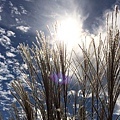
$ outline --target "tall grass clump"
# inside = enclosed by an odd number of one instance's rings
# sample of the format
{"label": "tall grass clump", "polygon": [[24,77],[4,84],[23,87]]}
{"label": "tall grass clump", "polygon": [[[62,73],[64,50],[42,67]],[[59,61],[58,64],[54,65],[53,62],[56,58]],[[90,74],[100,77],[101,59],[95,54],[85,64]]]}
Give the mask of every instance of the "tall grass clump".
{"label": "tall grass clump", "polygon": [[50,120],[54,119],[59,120],[63,118],[67,118],[67,111],[68,113],[67,107],[68,103],[67,96],[67,92],[69,89],[69,85],[68,83],[70,78],[69,77],[69,67],[71,63],[69,58],[67,60],[66,47],[63,43],[56,44],[55,48],[51,47],[51,45],[46,39],[43,33],[37,32],[37,44],[33,44],[32,48],[29,47],[22,44],[20,44],[20,48],[22,55],[23,58],[28,67],[28,71],[29,77],[24,80],[28,86],[29,92],[25,91],[25,90],[20,81],[15,81],[11,84],[14,89],[15,93],[12,92],[13,95],[17,100],[21,106],[25,114],[25,118],[29,120],[37,119],[39,117],[38,116],[45,120],[49,119]]}
{"label": "tall grass clump", "polygon": [[[13,104],[13,119],[18,120],[80,120],[112,120],[114,115],[114,111],[117,100],[120,94],[120,39],[119,30],[117,26],[117,17],[118,7],[116,7],[115,11],[112,15],[112,25],[108,25],[109,21],[107,18],[107,23],[106,38],[102,40],[101,34],[99,40],[99,45],[96,45],[96,41],[92,38],[89,48],[86,48],[85,44],[81,45],[79,43],[80,54],[82,50],[82,55],[78,55],[74,49],[68,56],[67,47],[62,41],[56,41],[53,45],[50,39],[53,38],[48,38],[41,32],[37,32],[36,43],[33,43],[32,47],[27,46],[29,45],[20,44],[19,48],[23,59],[27,66],[27,70],[22,71],[29,75],[22,80],[16,80],[11,83],[13,90],[11,91],[12,95],[16,98],[18,105]],[[115,119],[119,119],[118,115]]]}
{"label": "tall grass clump", "polygon": [[[86,119],[91,119],[104,120],[102,119],[108,120],[112,120],[113,116],[114,109],[116,104],[116,102],[120,94],[120,38],[119,31],[117,27],[117,18],[118,6],[117,6],[114,13],[112,15],[112,23],[110,27],[108,24],[109,23],[108,18],[110,16],[107,16],[107,35],[105,39],[103,41],[100,34],[99,44],[97,48],[95,42],[94,37],[92,40],[88,49],[87,50],[84,43],[83,46],[79,45],[79,46],[82,51],[83,55],[83,59],[82,63],[81,61],[78,57],[78,55],[76,55],[76,61],[74,60],[75,65],[76,77],[78,81],[82,87],[82,93],[83,97],[82,99],[83,103],[82,104],[86,112],[87,110],[88,112],[88,118]],[[86,105],[88,101],[87,96],[88,94],[91,95],[90,104],[89,111],[87,106]],[[83,120],[87,117],[82,110],[83,114]],[[115,18],[114,19],[114,15],[115,13]]]}

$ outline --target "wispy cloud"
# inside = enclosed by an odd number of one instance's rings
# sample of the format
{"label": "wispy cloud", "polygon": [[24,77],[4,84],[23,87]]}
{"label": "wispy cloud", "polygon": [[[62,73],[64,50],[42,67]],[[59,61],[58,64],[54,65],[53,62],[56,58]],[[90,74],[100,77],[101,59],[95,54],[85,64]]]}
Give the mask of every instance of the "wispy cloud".
{"label": "wispy cloud", "polygon": [[5,76],[5,75],[10,73],[10,71],[8,69],[7,63],[6,65],[4,62],[0,62],[0,67],[1,65],[0,69],[1,81],[5,79],[6,81],[7,79]]}
{"label": "wispy cloud", "polygon": [[10,38],[6,37],[8,36],[2,35],[1,39],[0,37],[0,42],[2,46],[7,47],[11,44],[11,42]]}
{"label": "wispy cloud", "polygon": [[27,14],[29,12],[22,6],[20,6],[21,10],[21,14]]}
{"label": "wispy cloud", "polygon": [[0,6],[0,13],[3,12],[3,6]]}
{"label": "wispy cloud", "polygon": [[8,29],[7,34],[8,37],[13,36],[15,37],[15,33],[13,31],[9,31]]}
{"label": "wispy cloud", "polygon": [[7,80],[7,78],[5,77],[2,76],[4,75],[0,75],[0,80]]}
{"label": "wispy cloud", "polygon": [[5,59],[5,58],[0,52],[0,58]]}
{"label": "wispy cloud", "polygon": [[16,55],[11,52],[7,51],[6,54],[7,57],[15,57]]}
{"label": "wispy cloud", "polygon": [[0,27],[0,33],[1,35],[5,34],[5,29],[4,29]]}
{"label": "wispy cloud", "polygon": [[20,15],[20,12],[19,12],[17,7],[12,7],[11,14],[16,14]]}
{"label": "wispy cloud", "polygon": [[22,31],[23,32],[29,32],[27,31],[31,28],[27,26],[24,26],[20,25],[22,26],[17,26],[16,29],[18,29]]}
{"label": "wispy cloud", "polygon": [[[2,109],[3,111],[8,110],[10,106],[12,101],[14,101],[14,99],[13,99],[9,90],[11,89],[10,85],[10,81],[11,81],[15,79],[15,75],[20,76],[20,66],[18,60],[14,57],[16,57],[16,53],[18,52],[14,46],[12,46],[11,42],[12,42],[11,38],[12,36],[15,37],[15,32],[1,28],[0,29],[0,46],[3,46],[3,48],[5,51],[0,51],[0,110]],[[0,49],[1,50],[1,47]]]}

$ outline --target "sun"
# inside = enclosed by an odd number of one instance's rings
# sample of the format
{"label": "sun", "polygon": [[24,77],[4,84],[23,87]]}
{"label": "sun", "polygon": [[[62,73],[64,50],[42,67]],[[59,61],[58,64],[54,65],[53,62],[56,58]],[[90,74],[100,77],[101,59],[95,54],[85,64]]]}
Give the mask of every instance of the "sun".
{"label": "sun", "polygon": [[77,43],[80,37],[81,31],[81,25],[79,21],[78,23],[78,20],[74,18],[70,17],[65,19],[64,19],[59,22],[60,23],[57,27],[57,39],[61,41],[64,41],[65,45],[66,43],[68,47],[72,47],[75,43]]}

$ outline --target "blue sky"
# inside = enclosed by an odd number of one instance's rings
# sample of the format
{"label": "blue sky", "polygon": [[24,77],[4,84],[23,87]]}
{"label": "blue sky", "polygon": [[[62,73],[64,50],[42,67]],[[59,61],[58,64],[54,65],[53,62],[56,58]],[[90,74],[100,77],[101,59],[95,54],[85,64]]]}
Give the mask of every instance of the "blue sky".
{"label": "blue sky", "polygon": [[20,42],[21,43],[31,44],[31,42],[35,40],[36,32],[36,30],[41,30],[48,34],[46,25],[50,26],[50,29],[55,22],[68,17],[71,16],[76,16],[76,17],[80,22],[81,26],[81,30],[84,31],[89,34],[97,34],[100,32],[104,33],[105,25],[104,27],[105,20],[105,16],[106,12],[110,12],[114,9],[114,5],[120,5],[120,0],[0,0],[0,110],[5,113],[4,114],[6,117],[6,112],[4,111],[7,111],[9,106],[14,99],[10,97],[10,82],[18,77],[22,78],[23,74],[21,74],[19,69],[21,69],[25,68],[25,64],[23,63],[17,48]]}

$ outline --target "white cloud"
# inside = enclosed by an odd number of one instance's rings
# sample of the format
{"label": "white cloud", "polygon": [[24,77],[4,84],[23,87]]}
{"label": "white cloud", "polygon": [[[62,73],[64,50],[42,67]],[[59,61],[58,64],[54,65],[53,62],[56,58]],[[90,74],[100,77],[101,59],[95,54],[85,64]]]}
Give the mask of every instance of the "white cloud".
{"label": "white cloud", "polygon": [[11,78],[14,79],[14,76],[11,74],[6,75],[7,78]]}
{"label": "white cloud", "polygon": [[7,48],[11,43],[10,37],[9,39],[7,36],[3,35],[0,37],[0,44],[5,47]]}
{"label": "white cloud", "polygon": [[[3,88],[2,84],[1,83],[0,86],[0,92]],[[0,77],[1,77],[1,76],[0,75]]]}
{"label": "white cloud", "polygon": [[5,59],[5,58],[0,52],[0,58]]}
{"label": "white cloud", "polygon": [[15,18],[16,22],[19,23],[20,23],[19,19],[17,18]]}
{"label": "white cloud", "polygon": [[20,6],[20,7],[22,11],[21,13],[23,14],[27,14],[27,10],[24,10],[26,9],[22,6]]}
{"label": "white cloud", "polygon": [[21,69],[26,69],[27,71],[28,67],[27,64],[22,64]]}
{"label": "white cloud", "polygon": [[1,35],[5,34],[5,29],[1,28],[0,29],[0,34],[3,34]]}
{"label": "white cloud", "polygon": [[9,0],[9,4],[12,8],[13,7],[13,3],[10,1]]}
{"label": "white cloud", "polygon": [[10,52],[6,52],[6,56],[11,57],[15,57],[16,55]]}
{"label": "white cloud", "polygon": [[8,67],[5,62],[0,62],[0,75],[6,74],[10,74],[9,73]]}
{"label": "white cloud", "polygon": [[23,32],[29,32],[27,31],[31,28],[30,27],[24,26],[19,26],[15,28],[18,29],[22,31]]}
{"label": "white cloud", "polygon": [[2,66],[5,66],[5,63],[0,61],[0,65],[2,69]]}
{"label": "white cloud", "polygon": [[3,6],[0,6],[0,14],[3,10]]}
{"label": "white cloud", "polygon": [[12,31],[7,31],[7,35],[8,37],[13,36],[15,37],[15,33]]}
{"label": "white cloud", "polygon": [[15,62],[13,60],[9,59],[7,59],[6,62],[8,64],[13,64]]}
{"label": "white cloud", "polygon": [[10,100],[10,98],[6,95],[10,95],[11,94],[9,89],[8,91],[6,90],[2,90],[4,91],[0,91],[1,98],[6,100]]}
{"label": "white cloud", "polygon": [[2,77],[4,76],[0,75],[0,80],[7,80],[7,77]]}
{"label": "white cloud", "polygon": [[12,15],[15,14],[20,15],[22,13],[19,12],[17,7],[12,7],[11,13]]}

